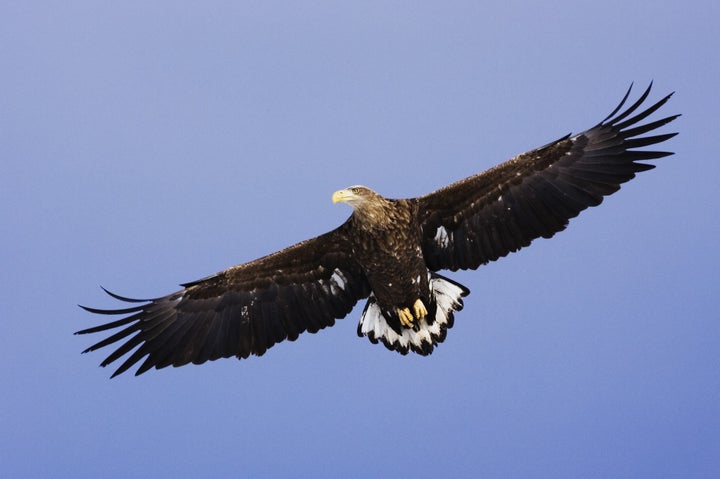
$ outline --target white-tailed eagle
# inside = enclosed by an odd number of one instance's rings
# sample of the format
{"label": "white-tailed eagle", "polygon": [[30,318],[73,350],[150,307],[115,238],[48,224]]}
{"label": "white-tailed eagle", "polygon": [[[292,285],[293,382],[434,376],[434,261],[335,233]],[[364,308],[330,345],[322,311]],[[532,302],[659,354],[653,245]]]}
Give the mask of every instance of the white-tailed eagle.
{"label": "white-tailed eagle", "polygon": [[302,332],[315,333],[347,315],[359,300],[368,298],[356,332],[403,355],[410,351],[428,356],[453,325],[453,313],[460,310],[469,289],[437,273],[441,270],[475,269],[528,245],[538,237],[550,238],[587,207],[596,206],[637,174],[655,166],[640,161],[667,157],[671,152],[642,149],[668,140],[677,133],[646,135],[679,117],[675,115],[640,124],[668,101],[672,93],[646,108],[642,107],[650,92],[649,86],[636,102],[621,112],[631,90],[610,115],[597,125],[577,135],[571,135],[515,157],[495,167],[415,199],[386,199],[365,186],[354,186],[335,192],[332,201],[348,203],[354,211],[347,221],[336,229],[269,255],[182,286],[182,290],[154,299],[130,299],[108,292],[113,298],[132,304],[126,308],[110,310],[82,307],[91,313],[125,316],[115,321],[79,331],[80,335],[122,328],[88,348],[85,352],[120,344],[101,364],[105,366],[128,354],[113,376],[140,362],[136,375],[153,368],[204,362],[234,356],[240,358],[263,355],[267,349],[284,340],[296,340]]}

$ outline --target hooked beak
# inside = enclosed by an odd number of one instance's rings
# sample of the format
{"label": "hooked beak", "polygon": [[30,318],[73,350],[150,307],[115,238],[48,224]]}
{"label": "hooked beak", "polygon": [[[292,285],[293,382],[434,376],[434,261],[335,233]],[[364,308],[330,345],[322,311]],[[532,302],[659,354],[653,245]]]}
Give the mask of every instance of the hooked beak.
{"label": "hooked beak", "polygon": [[344,190],[339,190],[335,192],[332,196],[332,202],[335,203],[342,202],[346,202],[351,199],[355,196],[349,189],[342,189]]}

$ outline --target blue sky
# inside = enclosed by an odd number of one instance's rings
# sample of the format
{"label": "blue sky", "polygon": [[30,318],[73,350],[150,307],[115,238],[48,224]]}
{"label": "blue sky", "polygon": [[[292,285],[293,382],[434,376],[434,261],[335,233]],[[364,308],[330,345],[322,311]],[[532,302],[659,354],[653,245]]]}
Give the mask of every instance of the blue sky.
{"label": "blue sky", "polygon": [[[718,2],[407,2],[39,2],[3,2],[0,6],[0,197],[1,207],[0,370],[0,474],[5,477],[359,477],[710,477],[720,473],[720,360],[718,179]],[[76,306],[113,307],[98,285],[128,296],[147,297],[173,292],[177,286],[332,229],[348,216],[349,208],[329,202],[333,190],[362,182],[389,197],[414,197],[494,165],[516,154],[593,125],[613,109],[632,80],[641,88],[654,79],[653,99],[676,90],[664,113],[684,115],[665,131],[681,131],[665,146],[676,153],[573,222],[565,232],[479,270],[450,274],[472,290],[445,343],[430,357],[399,356],[354,335],[361,305],[334,327],[273,348],[262,358],[231,360],[107,379],[113,370],[97,368],[104,353],[78,354],[95,339],[71,335],[99,320]]]}

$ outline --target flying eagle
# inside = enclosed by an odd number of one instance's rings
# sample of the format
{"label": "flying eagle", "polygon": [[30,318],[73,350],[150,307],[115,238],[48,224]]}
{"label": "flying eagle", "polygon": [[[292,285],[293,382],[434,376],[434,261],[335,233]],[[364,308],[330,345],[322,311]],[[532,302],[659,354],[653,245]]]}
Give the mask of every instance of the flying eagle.
{"label": "flying eagle", "polygon": [[119,342],[119,347],[100,364],[105,366],[131,353],[113,374],[113,378],[142,360],[136,376],[149,370],[232,357],[262,356],[268,348],[284,340],[294,341],[303,332],[315,333],[347,315],[359,300],[368,298],[356,333],[403,355],[410,351],[426,356],[443,340],[470,290],[436,272],[443,270],[473,269],[523,248],[539,237],[549,238],[566,227],[569,220],[591,205],[595,207],[638,173],[655,167],[638,161],[662,158],[673,153],[638,149],[666,141],[677,133],[646,135],[679,117],[675,115],[640,125],[642,121],[666,103],[672,93],[643,110],[638,110],[649,95],[652,83],[635,103],[620,113],[631,89],[611,114],[594,127],[517,156],[493,168],[414,199],[388,199],[364,186],[352,186],[334,193],[331,200],[346,203],[354,209],[348,220],[336,229],[283,250],[187,284],[180,291],[154,299],[130,299],[104,290],[115,299],[133,304],[127,308],[107,310],[81,306],[89,312],[105,315],[127,315],[121,319],[77,332],[85,334],[123,328],[83,352],[93,351]]}

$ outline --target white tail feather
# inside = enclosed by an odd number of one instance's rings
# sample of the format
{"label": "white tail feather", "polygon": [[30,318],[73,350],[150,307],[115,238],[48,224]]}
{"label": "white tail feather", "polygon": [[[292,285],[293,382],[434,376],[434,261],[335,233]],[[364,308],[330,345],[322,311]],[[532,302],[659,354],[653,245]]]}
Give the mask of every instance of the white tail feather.
{"label": "white tail feather", "polygon": [[435,345],[441,343],[445,338],[447,330],[452,327],[454,319],[453,312],[462,310],[463,306],[462,297],[469,295],[469,290],[460,284],[433,273],[429,274],[430,289],[436,304],[434,319],[431,325],[424,319],[419,321],[417,330],[405,327],[398,332],[389,325],[373,294],[371,294],[358,326],[358,336],[367,336],[373,344],[381,341],[389,349],[405,354],[410,351],[423,355],[431,354]]}

